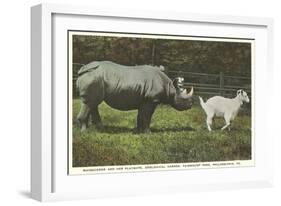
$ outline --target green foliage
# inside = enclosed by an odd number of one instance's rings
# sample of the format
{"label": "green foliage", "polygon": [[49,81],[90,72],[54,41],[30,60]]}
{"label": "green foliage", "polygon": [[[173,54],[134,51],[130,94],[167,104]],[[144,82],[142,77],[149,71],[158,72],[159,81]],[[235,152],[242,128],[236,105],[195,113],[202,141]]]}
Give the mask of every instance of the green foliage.
{"label": "green foliage", "polygon": [[[216,41],[180,40],[141,38],[111,37],[97,36],[73,35],[73,63],[81,63],[79,64],[73,64],[73,92],[72,94],[74,98],[79,96],[76,86],[77,71],[81,68],[82,65],[94,61],[108,60],[125,65],[142,65],[146,64],[157,65],[164,65],[166,74],[172,79],[181,75],[186,80],[184,81],[193,85],[197,85],[195,93],[205,98],[220,94],[227,97],[235,97],[237,89],[243,88],[251,97],[251,66],[251,43],[228,42]],[[252,110],[248,104],[248,111]],[[220,78],[220,74],[223,74],[223,78]],[[226,90],[220,90],[221,87]],[[243,78],[236,78],[240,76]]]}
{"label": "green foliage", "polygon": [[250,116],[244,115],[239,115],[233,123],[231,131],[221,131],[220,129],[224,124],[223,119],[216,119],[213,126],[214,131],[208,133],[205,123],[205,115],[200,107],[195,106],[190,110],[179,112],[167,106],[159,106],[153,116],[151,127],[152,132],[149,134],[138,134],[134,133],[135,122],[137,111],[120,112],[109,107],[104,103],[99,106],[100,113],[102,117],[104,128],[96,130],[92,124],[86,132],[82,133],[76,124],[75,118],[79,111],[80,107],[79,100],[73,100],[73,167],[84,166],[128,165],[166,163],[200,162],[209,161],[240,160],[251,159],[251,120]]}
{"label": "green foliage", "polygon": [[[73,63],[79,63],[86,64],[92,61],[96,61],[107,60],[126,65],[141,65],[145,64],[162,65],[168,70],[176,70],[198,72],[213,73],[217,74],[220,72],[231,75],[241,75],[250,77],[251,73],[251,45],[247,43],[212,41],[177,40],[161,39],[137,38],[115,37],[89,36],[73,35]],[[76,68],[74,72],[76,73],[78,68]]]}

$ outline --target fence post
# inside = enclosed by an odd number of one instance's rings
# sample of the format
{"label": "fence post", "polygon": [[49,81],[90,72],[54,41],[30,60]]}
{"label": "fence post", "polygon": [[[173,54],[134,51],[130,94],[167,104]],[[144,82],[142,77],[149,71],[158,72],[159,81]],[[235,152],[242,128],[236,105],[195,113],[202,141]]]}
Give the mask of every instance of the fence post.
{"label": "fence post", "polygon": [[222,72],[220,72],[220,95],[223,96],[224,96],[224,73]]}

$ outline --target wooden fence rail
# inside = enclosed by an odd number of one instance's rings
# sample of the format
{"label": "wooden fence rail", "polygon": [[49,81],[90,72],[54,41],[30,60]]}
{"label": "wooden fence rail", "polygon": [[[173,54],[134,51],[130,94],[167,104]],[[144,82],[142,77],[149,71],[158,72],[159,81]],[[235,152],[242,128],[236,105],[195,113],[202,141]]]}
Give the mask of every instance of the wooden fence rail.
{"label": "wooden fence rail", "polygon": [[170,78],[180,77],[184,77],[185,80],[183,86],[186,88],[193,86],[196,92],[196,94],[209,97],[211,96],[218,95],[229,97],[235,97],[237,89],[242,89],[246,91],[250,97],[251,95],[251,78],[243,76],[235,76],[225,75],[222,71],[218,74],[198,73],[193,72],[173,71],[168,71],[167,74]]}

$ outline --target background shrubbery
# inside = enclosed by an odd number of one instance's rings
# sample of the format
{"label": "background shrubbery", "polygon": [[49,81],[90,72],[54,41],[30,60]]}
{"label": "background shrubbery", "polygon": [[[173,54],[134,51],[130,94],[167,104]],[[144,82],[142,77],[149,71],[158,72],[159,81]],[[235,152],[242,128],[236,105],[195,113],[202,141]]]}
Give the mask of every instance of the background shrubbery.
{"label": "background shrubbery", "polygon": [[[141,38],[110,37],[96,36],[89,36],[73,35],[73,62],[76,63],[86,64],[92,61],[98,61],[107,60],[126,65],[141,65],[145,64],[158,65],[163,65],[168,70],[176,70],[196,72],[213,73],[217,74],[223,71],[226,75],[251,76],[251,45],[247,43],[208,41],[180,40],[157,39]],[[74,71],[75,75],[78,71]]]}

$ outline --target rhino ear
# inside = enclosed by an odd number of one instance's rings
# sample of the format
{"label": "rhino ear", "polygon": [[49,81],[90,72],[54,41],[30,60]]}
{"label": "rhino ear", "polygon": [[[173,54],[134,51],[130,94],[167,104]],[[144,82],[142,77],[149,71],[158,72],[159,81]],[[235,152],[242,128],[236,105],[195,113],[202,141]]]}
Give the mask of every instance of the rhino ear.
{"label": "rhino ear", "polygon": [[178,88],[178,79],[176,77],[173,81],[173,85],[177,90]]}
{"label": "rhino ear", "polygon": [[183,85],[184,79],[183,77],[177,77],[173,80],[173,84],[176,89],[181,89]]}
{"label": "rhino ear", "polygon": [[192,97],[193,96],[193,92],[194,92],[193,86],[192,86],[190,91],[187,95],[188,97]]}

